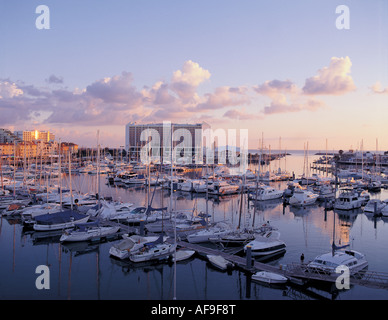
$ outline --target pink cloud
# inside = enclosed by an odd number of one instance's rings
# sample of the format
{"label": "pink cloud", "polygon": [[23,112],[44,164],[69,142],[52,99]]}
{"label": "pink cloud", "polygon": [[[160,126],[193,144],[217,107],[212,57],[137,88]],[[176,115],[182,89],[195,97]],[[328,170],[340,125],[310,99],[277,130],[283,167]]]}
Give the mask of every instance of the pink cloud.
{"label": "pink cloud", "polygon": [[305,85],[303,88],[303,93],[310,95],[341,95],[347,93],[356,89],[352,78],[349,74],[351,69],[352,64],[349,57],[341,58],[333,57],[330,62],[329,67],[325,67],[319,70],[317,75],[306,79]]}

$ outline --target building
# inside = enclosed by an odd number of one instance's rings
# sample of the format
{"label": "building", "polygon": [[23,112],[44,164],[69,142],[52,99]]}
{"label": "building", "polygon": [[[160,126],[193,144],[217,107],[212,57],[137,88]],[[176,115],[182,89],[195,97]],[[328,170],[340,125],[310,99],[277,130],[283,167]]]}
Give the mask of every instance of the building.
{"label": "building", "polygon": [[21,141],[23,139],[21,139],[16,135],[9,130],[7,129],[0,128],[0,143],[4,144],[8,143],[12,143]]}
{"label": "building", "polygon": [[16,145],[16,156],[19,157],[33,158],[37,157],[38,151],[37,153],[38,147],[38,145],[34,142],[29,142],[23,141],[25,142],[21,142]]}
{"label": "building", "polygon": [[0,143],[0,157],[9,157],[14,155],[14,148],[15,144],[13,143]]}
{"label": "building", "polygon": [[55,140],[55,135],[52,133],[48,131],[28,130],[26,131],[15,131],[14,133],[20,140],[28,142],[37,141],[49,142]]}
{"label": "building", "polygon": [[70,142],[62,142],[61,145],[61,153],[68,153],[69,151],[73,154],[78,152],[78,145]]}
{"label": "building", "polygon": [[[128,123],[126,126],[126,139],[125,148],[131,160],[135,160],[143,162],[151,161],[165,163],[170,161],[171,155],[171,131],[173,131],[173,149],[177,152],[174,157],[175,161],[178,159],[185,163],[202,162],[203,138],[203,130],[211,128],[206,122],[195,124],[172,124],[168,122],[153,124],[144,124]],[[149,153],[147,153],[147,147],[149,147]]]}

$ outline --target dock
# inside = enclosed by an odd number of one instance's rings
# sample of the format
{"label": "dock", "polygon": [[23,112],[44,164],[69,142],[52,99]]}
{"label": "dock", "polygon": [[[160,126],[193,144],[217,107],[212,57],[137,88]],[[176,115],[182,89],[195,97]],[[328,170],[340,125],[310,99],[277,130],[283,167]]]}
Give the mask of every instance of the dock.
{"label": "dock", "polygon": [[[286,265],[275,266],[256,261],[252,257],[250,266],[247,258],[228,253],[215,249],[196,244],[189,243],[184,241],[177,241],[177,245],[180,247],[196,251],[198,254],[203,256],[209,254],[221,256],[234,264],[236,268],[242,269],[245,272],[253,274],[258,271],[264,271],[271,272],[285,276],[292,282],[298,284],[304,284],[311,280],[315,280],[335,283],[340,274],[336,275],[330,275],[313,268],[308,267],[306,263],[293,263]],[[349,278],[349,284],[381,289],[388,289],[388,273],[379,272],[364,270],[355,275],[351,275]]]}
{"label": "dock", "polygon": [[[253,274],[259,271],[264,271],[271,272],[285,276],[294,284],[302,285],[307,283],[311,280],[335,283],[340,274],[336,275],[331,275],[314,268],[308,267],[307,263],[292,263],[285,265],[275,266],[257,261],[252,257],[250,259],[245,256],[240,256],[236,254],[242,248],[233,249],[227,251],[209,247],[199,244],[195,244],[180,240],[177,240],[177,246],[183,248],[195,251],[199,256],[204,258],[208,255],[218,255],[233,263],[235,268],[239,269],[247,273]],[[365,270],[349,277],[349,284],[381,289],[388,289],[388,273]],[[140,234],[140,226],[129,226],[119,222],[110,220],[104,222],[104,224],[113,226],[120,226],[119,236],[126,233],[133,234]],[[174,243],[174,238],[168,238],[167,242]]]}

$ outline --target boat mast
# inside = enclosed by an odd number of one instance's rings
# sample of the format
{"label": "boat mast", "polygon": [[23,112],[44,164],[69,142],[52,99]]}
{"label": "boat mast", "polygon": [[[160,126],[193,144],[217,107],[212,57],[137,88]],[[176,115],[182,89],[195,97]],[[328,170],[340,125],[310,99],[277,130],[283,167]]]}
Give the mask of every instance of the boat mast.
{"label": "boat mast", "polygon": [[59,139],[58,149],[59,159],[59,166],[58,170],[60,185],[59,184],[60,192],[60,207],[61,211],[63,211],[62,206],[62,185],[61,168],[61,139]]}
{"label": "boat mast", "polygon": [[70,149],[70,147],[68,151],[69,153],[69,158],[68,156],[69,162],[69,181],[70,191],[71,199],[70,197],[71,203],[71,210],[73,210],[73,193],[72,188],[71,171],[71,162]]}

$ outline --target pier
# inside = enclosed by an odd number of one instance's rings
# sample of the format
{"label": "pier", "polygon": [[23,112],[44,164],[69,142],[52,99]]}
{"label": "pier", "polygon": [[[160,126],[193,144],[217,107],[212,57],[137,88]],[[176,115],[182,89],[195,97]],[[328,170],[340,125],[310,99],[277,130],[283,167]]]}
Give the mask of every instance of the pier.
{"label": "pier", "polygon": [[[180,240],[176,240],[177,247],[193,250],[200,256],[204,258],[208,255],[218,255],[233,263],[235,268],[239,269],[247,273],[253,274],[259,271],[266,271],[282,275],[288,278],[291,283],[302,285],[306,284],[311,280],[321,281],[335,283],[337,279],[341,274],[336,275],[328,274],[318,269],[309,267],[306,263],[291,263],[291,264],[275,266],[257,261],[252,257],[242,256],[235,254],[241,252],[242,248],[238,247],[226,250],[222,250],[205,246],[200,244],[195,244]],[[383,289],[388,289],[388,273],[371,271],[367,270],[362,270],[355,275],[351,275],[349,279],[350,285],[358,285],[372,288]],[[105,221],[105,225],[120,226],[119,236],[125,233],[134,234],[141,234],[141,226],[129,226],[119,222],[111,221]],[[168,238],[166,242],[174,243],[174,238]]]}
{"label": "pier", "polygon": [[[339,275],[331,275],[313,268],[309,267],[304,263],[295,263],[284,265],[274,266],[256,261],[252,258],[252,262],[250,266],[247,257],[243,257],[228,253],[215,249],[196,244],[189,243],[184,241],[177,241],[177,245],[180,247],[196,251],[200,256],[206,256],[207,254],[218,255],[233,263],[235,267],[252,274],[258,271],[264,271],[276,273],[287,277],[292,283],[299,284],[305,284],[311,280],[316,280],[335,283]],[[350,285],[357,285],[381,289],[388,289],[388,273],[377,272],[365,270],[350,276]],[[171,243],[174,239],[170,239]]]}

